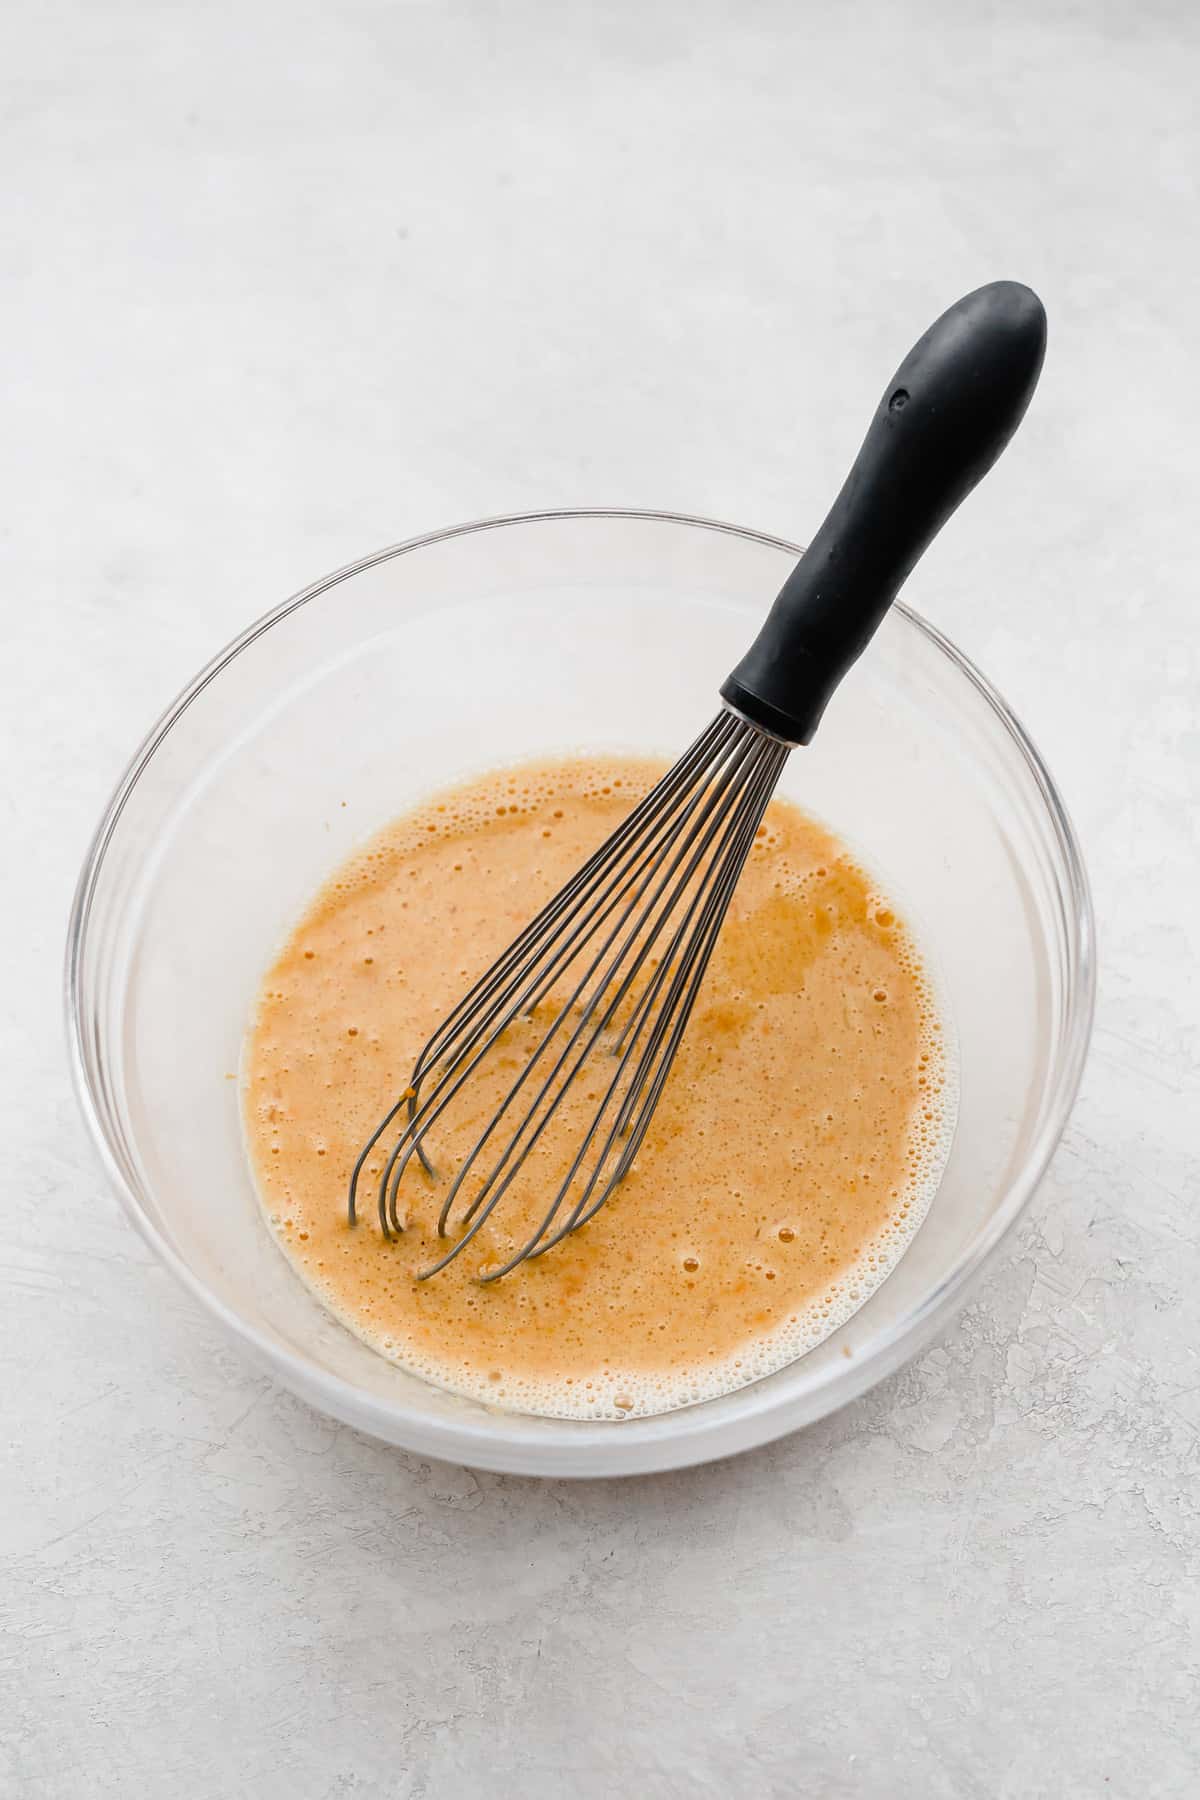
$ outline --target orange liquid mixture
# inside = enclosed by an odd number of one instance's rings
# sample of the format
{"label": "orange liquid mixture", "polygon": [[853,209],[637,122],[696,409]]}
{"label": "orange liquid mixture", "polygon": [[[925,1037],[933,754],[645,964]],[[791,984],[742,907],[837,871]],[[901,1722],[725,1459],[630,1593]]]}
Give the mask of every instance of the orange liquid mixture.
{"label": "orange liquid mixture", "polygon": [[402,1090],[424,1041],[468,987],[664,771],[659,764],[607,757],[501,770],[399,819],[353,856],[317,896],[265,977],[243,1061],[244,1126],[265,1213],[298,1271],[331,1310],[382,1354],[442,1385],[502,1407],[589,1419],[650,1413],[720,1394],[781,1366],[841,1325],[887,1276],[924,1215],[943,1168],[953,1122],[953,1085],[932,988],[907,928],[843,845],[789,802],[774,801],[748,859],[677,1060],[632,1171],[593,1220],[557,1247],[490,1286],[473,1278],[515,1249],[542,1214],[595,1110],[601,1076],[571,1092],[525,1177],[463,1254],[430,1281],[415,1279],[449,1247],[434,1229],[446,1185],[511,1081],[524,1047],[521,1026],[428,1141],[440,1180],[411,1164],[400,1193],[406,1231],[389,1242],[377,1226],[375,1191],[383,1154],[372,1156],[353,1229],[345,1209],[349,1175],[361,1147]]}

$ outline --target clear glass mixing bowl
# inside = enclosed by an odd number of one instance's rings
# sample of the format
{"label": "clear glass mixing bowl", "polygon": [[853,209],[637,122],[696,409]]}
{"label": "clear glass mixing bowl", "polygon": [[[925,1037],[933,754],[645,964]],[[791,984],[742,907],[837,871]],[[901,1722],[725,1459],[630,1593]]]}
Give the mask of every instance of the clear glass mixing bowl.
{"label": "clear glass mixing bowl", "polygon": [[703,520],[591,510],[488,521],[399,545],[323,580],[261,619],[202,672],[150,733],[119,785],[85,861],[71,921],[67,968],[68,1028],[79,1098],[109,1175],[136,1224],[170,1268],[259,1364],[317,1408],[412,1451],[486,1468],[542,1475],[612,1475],[691,1464],[754,1446],[824,1416],[894,1370],[950,1319],[1030,1198],[1065,1124],[1084,1063],[1094,997],[1093,934],[1085,871],[1068,817],[1037,751],[992,687],[940,634],[899,604],[832,704],[814,745],[791,756],[781,787],[855,844],[908,910],[937,961],[957,1032],[962,1097],[953,1151],[929,1216],[900,1266],[842,1331],[790,1367],[724,1398],[653,1418],[591,1424],[509,1414],[447,1394],[379,1358],[324,1312],[286,1262],[262,1219],[242,1150],[236,1079],[241,1039],[261,972],[316,886],[356,843],[428,791],[495,763],[581,749],[677,754],[716,708],[716,687],[742,652],[799,552],[795,546]]}

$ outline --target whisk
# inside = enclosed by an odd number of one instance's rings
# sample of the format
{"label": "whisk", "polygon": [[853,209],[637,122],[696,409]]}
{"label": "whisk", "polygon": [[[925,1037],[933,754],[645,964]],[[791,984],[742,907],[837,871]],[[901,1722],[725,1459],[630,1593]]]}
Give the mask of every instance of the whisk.
{"label": "whisk", "polygon": [[811,741],[831,694],[872,637],[907,575],[951,513],[993,464],[1024,414],[1040,373],[1047,338],[1044,309],[1031,289],[998,281],[972,292],[944,313],[914,346],[884,393],[857,458],[824,523],[783,587],[753,645],[720,688],[721,709],[676,763],[453,1008],[420,1051],[407,1087],[367,1141],[350,1177],[349,1219],[354,1224],[362,1172],[388,1130],[396,1132],[378,1181],[378,1223],[387,1238],[402,1232],[400,1186],[414,1158],[433,1176],[426,1139],[514,1030],[527,1028],[532,1043],[507,1091],[448,1185],[436,1227],[451,1246],[419,1278],[435,1275],[465,1250],[505,1200],[583,1075],[592,1080],[600,1056],[599,1103],[534,1230],[475,1277],[489,1283],[549,1250],[594,1217],[630,1169],[646,1137],[697,999],[735,888],[790,751]]}

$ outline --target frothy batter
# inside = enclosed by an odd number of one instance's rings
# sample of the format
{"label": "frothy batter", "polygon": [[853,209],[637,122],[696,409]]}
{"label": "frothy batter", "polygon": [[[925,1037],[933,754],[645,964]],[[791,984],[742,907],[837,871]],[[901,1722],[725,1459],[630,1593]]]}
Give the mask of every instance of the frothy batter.
{"label": "frothy batter", "polygon": [[[953,1121],[953,1082],[931,985],[905,924],[843,845],[789,802],[774,801],[751,852],[652,1130],[627,1178],[587,1227],[497,1283],[481,1287],[473,1275],[506,1255],[547,1203],[596,1107],[584,1091],[570,1099],[526,1203],[516,1197],[449,1268],[424,1283],[414,1279],[447,1249],[433,1228],[446,1187],[411,1165],[401,1192],[409,1223],[398,1242],[382,1238],[369,1200],[355,1229],[346,1224],[346,1186],[358,1151],[403,1087],[422,1043],[466,989],[664,771],[659,763],[597,758],[505,770],[434,800],[386,829],[337,872],[296,927],[262,986],[244,1057],[244,1118],[249,1153],[264,1208],[294,1266],[326,1305],[380,1353],[442,1385],[501,1407],[588,1419],[652,1413],[732,1390],[810,1349],[858,1308],[890,1271],[925,1213],[943,1168]],[[430,1139],[439,1168],[454,1171],[512,1076],[499,1068],[474,1084],[470,1109]]]}

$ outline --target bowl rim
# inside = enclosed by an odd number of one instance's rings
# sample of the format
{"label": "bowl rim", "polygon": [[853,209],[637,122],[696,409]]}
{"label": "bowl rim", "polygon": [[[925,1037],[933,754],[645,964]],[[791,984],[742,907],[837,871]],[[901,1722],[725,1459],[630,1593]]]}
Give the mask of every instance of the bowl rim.
{"label": "bowl rim", "polygon": [[[650,508],[588,507],[541,510],[492,516],[414,536],[349,563],[299,591],[255,620],[211,659],[177,695],[142,739],[114,788],[85,854],[69,917],[64,974],[64,1007],[70,1071],[79,1106],[110,1186],[146,1242],[187,1291],[240,1343],[253,1362],[324,1413],[415,1453],[488,1470],[553,1478],[619,1476],[691,1466],[771,1442],[854,1400],[905,1362],[958,1308],[1035,1193],[1056,1148],[1079,1090],[1091,1034],[1096,992],[1095,924],[1091,893],[1078,836],[1057,786],[1027,731],[993,685],[953,642],[901,599],[892,604],[973,689],[1007,734],[1031,777],[1049,824],[1069,902],[1062,919],[1067,957],[1065,1021],[1061,1047],[1051,1066],[1051,1101],[1035,1141],[992,1218],[949,1272],[904,1319],[882,1334],[855,1367],[833,1368],[799,1395],[766,1402],[759,1382],[736,1391],[743,1404],[736,1416],[712,1419],[701,1406],[657,1416],[658,1433],[642,1436],[637,1429],[657,1421],[543,1421],[571,1427],[564,1439],[507,1439],[503,1411],[461,1420],[407,1419],[402,1409],[342,1378],[306,1364],[247,1321],[205,1285],[151,1221],[123,1168],[87,1063],[82,977],[92,905],[108,848],[136,784],[177,721],[229,664],[272,627],[341,582],[382,563],[461,536],[515,526],[606,520],[656,523],[715,532],[799,557],[803,547],[778,536],[697,515]],[[830,1387],[837,1395],[829,1405],[820,1404]]]}

